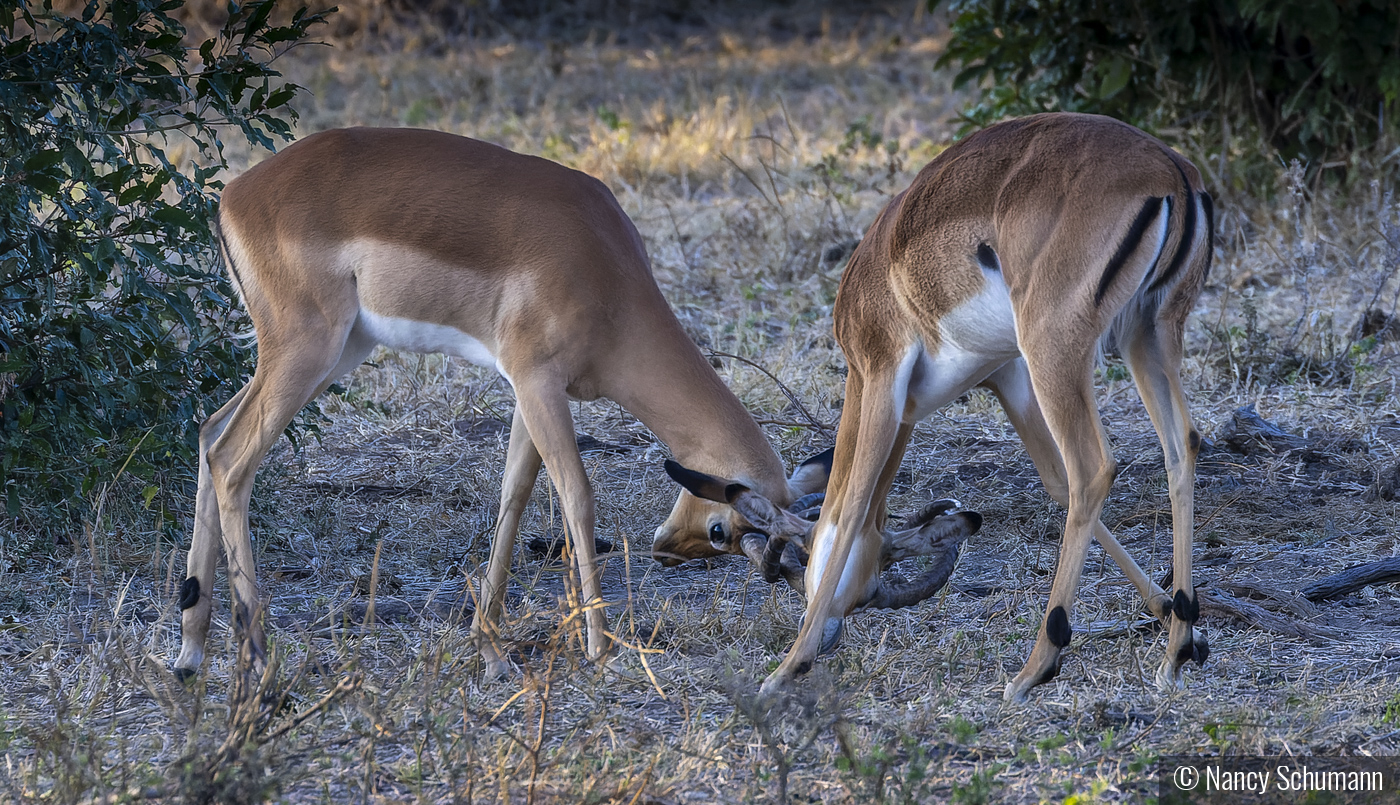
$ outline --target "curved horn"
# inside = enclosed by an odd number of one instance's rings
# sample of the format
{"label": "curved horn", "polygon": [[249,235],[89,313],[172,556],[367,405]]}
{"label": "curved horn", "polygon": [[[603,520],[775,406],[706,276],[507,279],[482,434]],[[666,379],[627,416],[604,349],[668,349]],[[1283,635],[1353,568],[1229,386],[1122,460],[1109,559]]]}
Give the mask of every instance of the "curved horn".
{"label": "curved horn", "polygon": [[805,519],[805,515],[813,511],[819,512],[826,496],[824,492],[815,492],[801,496],[790,505],[787,510],[792,513],[797,514]]}
{"label": "curved horn", "polygon": [[[764,577],[771,583],[775,583],[780,576],[792,589],[805,596],[805,572],[806,556],[804,551],[794,543],[773,539],[761,533],[751,532],[742,536],[740,545],[745,555],[758,567],[764,571]],[[767,552],[778,544],[780,556],[775,565],[777,573],[770,579],[767,574]]]}
{"label": "curved horn", "polygon": [[759,568],[765,581],[771,584],[776,582],[781,576],[781,562],[786,546],[790,544],[787,540],[770,538],[767,542],[759,564]]}
{"label": "curved horn", "polygon": [[[817,492],[802,497],[786,510],[777,507],[761,494],[742,485],[691,471],[668,461],[667,472],[698,495],[715,500],[726,500],[757,529],[739,536],[738,546],[771,585],[781,579],[805,597],[806,540],[815,525],[805,516],[819,512],[825,496]],[[944,499],[927,504],[908,520],[905,529],[884,532],[881,561],[882,572],[895,562],[918,556],[933,556],[933,564],[915,580],[882,579],[864,608],[898,608],[912,606],[936,594],[946,583],[956,565],[961,543],[979,530],[983,520],[978,512],[963,511],[958,500]]]}
{"label": "curved horn", "polygon": [[962,511],[959,501],[947,499],[928,504],[909,520],[906,528],[885,533],[882,557],[882,570],[893,563],[913,557],[939,555],[950,549],[949,541],[959,542],[977,532],[982,524],[982,516],[974,511]]}
{"label": "curved horn", "polygon": [[940,500],[926,506],[912,518],[910,528],[886,534],[883,559],[885,566],[899,559],[915,556],[933,556],[933,564],[921,575],[910,581],[882,580],[865,607],[895,609],[914,605],[935,595],[946,583],[956,565],[962,542],[980,529],[982,518],[978,512],[959,511],[959,503],[951,500]]}
{"label": "curved horn", "polygon": [[956,565],[961,543],[957,542],[941,556],[935,559],[934,564],[925,573],[910,581],[893,582],[882,579],[874,595],[864,604],[865,608],[886,609],[897,609],[915,605],[935,595],[946,583]]}

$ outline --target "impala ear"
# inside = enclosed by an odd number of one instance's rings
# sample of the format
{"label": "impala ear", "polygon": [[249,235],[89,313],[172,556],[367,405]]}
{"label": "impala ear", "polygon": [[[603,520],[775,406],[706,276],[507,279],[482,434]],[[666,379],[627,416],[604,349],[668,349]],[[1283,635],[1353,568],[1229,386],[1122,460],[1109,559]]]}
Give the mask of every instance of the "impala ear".
{"label": "impala ear", "polygon": [[719,503],[732,504],[737,497],[750,490],[742,484],[687,468],[668,458],[664,463],[665,470],[670,477],[688,491],[697,497]]}
{"label": "impala ear", "polygon": [[824,491],[827,486],[831,472],[834,456],[834,446],[805,460],[795,470],[788,483],[798,497],[812,493]]}

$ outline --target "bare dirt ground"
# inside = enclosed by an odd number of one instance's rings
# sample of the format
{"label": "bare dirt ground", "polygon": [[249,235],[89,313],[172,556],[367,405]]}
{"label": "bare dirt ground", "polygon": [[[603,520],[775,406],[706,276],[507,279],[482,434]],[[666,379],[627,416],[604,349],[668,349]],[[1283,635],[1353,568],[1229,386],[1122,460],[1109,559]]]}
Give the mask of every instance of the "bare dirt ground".
{"label": "bare dirt ground", "polygon": [[[754,691],[795,635],[801,600],[731,558],[664,569],[648,558],[651,536],[677,494],[660,467],[667,450],[613,403],[577,404],[578,431],[597,441],[584,456],[598,496],[598,533],[617,547],[606,559],[607,612],[622,649],[608,668],[581,662],[561,564],[520,549],[507,608],[516,678],[484,684],[462,620],[467,586],[486,562],[512,402],[504,380],[441,356],[376,355],[324,401],[322,435],[273,450],[255,489],[253,527],[287,703],[254,741],[225,743],[233,655],[226,612],[217,611],[205,684],[186,692],[167,672],[179,644],[175,600],[185,549],[150,531],[99,525],[48,552],[0,557],[0,798],[18,803],[137,800],[202,792],[216,799],[315,802],[1043,802],[1136,801],[1156,796],[1155,759],[1173,753],[1395,755],[1400,748],[1400,588],[1384,583],[1318,602],[1300,594],[1308,584],[1353,565],[1398,555],[1395,329],[1400,207],[1377,187],[1340,194],[1302,182],[1240,191],[1212,164],[1220,214],[1216,269],[1188,327],[1187,391],[1208,446],[1198,467],[1196,557],[1211,659],[1176,693],[1151,684],[1166,637],[1143,617],[1137,594],[1097,547],[1092,547],[1073,621],[1075,638],[1060,676],[1015,706],[1000,695],[1029,652],[1044,609],[1063,520],[992,397],[975,392],[918,426],[890,508],[905,513],[936,497],[955,496],[986,517],[943,595],[911,610],[862,613],[789,703],[766,710]],[[721,372],[790,463],[829,446],[841,410],[843,361],[830,333],[830,309],[845,257],[875,213],[953,134],[950,77],[934,67],[944,36],[936,18],[901,12],[732,16],[565,36],[499,28],[449,46],[405,35],[380,48],[348,35],[339,48],[298,50],[282,68],[310,91],[299,132],[350,124],[413,125],[456,131],[569,163],[608,181],[645,237],[658,282],[700,345],[750,359],[777,375],[824,427],[808,422],[766,375],[741,362],[717,358]],[[1121,470],[1103,519],[1155,578],[1170,568],[1171,529],[1161,450],[1120,359],[1108,354],[1100,370],[1100,406]],[[549,485],[539,480],[523,539],[561,532]],[[267,738],[343,682],[344,692],[302,724]],[[230,758],[216,777],[206,760]],[[1374,308],[1370,332],[1353,329]]]}

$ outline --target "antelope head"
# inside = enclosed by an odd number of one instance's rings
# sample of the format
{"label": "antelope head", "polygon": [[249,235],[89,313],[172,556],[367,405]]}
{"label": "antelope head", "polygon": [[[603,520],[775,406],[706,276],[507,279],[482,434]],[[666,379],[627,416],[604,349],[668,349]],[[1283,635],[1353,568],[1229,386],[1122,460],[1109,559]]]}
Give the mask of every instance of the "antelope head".
{"label": "antelope head", "polygon": [[[824,493],[807,494],[784,509],[744,484],[685,468],[672,460],[664,465],[669,476],[696,497],[729,506],[739,527],[712,542],[712,555],[726,553],[747,556],[770,584],[781,578],[805,597],[805,567],[808,557],[806,542],[820,513]],[[945,585],[956,564],[962,541],[979,531],[983,518],[978,512],[965,510],[957,500],[945,499],[928,504],[899,528],[882,531],[881,567],[882,575],[861,608],[895,608],[912,606],[933,596]],[[932,557],[932,564],[914,580],[904,580],[885,572],[896,562],[918,556]]]}
{"label": "antelope head", "polygon": [[[689,560],[713,557],[729,553],[742,555],[741,538],[755,530],[742,511],[727,503],[721,491],[710,490],[707,498],[682,482],[684,488],[667,520],[656,530],[652,550],[652,558],[666,566],[674,566]],[[784,506],[794,506],[805,501],[817,500],[815,511],[819,511],[820,491],[825,489],[830,473],[833,451],[829,449],[803,461],[788,479],[782,479],[781,463],[770,477],[776,477],[778,487],[766,492]],[[722,481],[717,477],[696,472],[696,478],[709,478],[720,484],[734,483],[748,490],[761,484],[752,482]],[[757,497],[768,503],[770,498],[755,491]]]}

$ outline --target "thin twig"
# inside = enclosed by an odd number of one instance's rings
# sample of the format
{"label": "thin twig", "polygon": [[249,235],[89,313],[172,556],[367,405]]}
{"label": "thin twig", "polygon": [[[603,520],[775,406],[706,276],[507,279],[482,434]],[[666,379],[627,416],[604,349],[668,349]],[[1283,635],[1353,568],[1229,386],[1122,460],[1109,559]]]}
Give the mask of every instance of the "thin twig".
{"label": "thin twig", "polygon": [[356,690],[362,681],[358,673],[347,678],[340,680],[335,687],[321,698],[316,704],[294,716],[278,728],[269,734],[265,742],[275,741],[291,731],[301,726],[317,714],[323,711],[341,697]]}
{"label": "thin twig", "polygon": [[782,427],[814,429],[820,429],[820,426],[804,422],[796,422],[787,420],[767,419],[755,419],[756,423],[762,425],[770,425]]}
{"label": "thin twig", "polygon": [[721,357],[739,361],[756,369],[772,380],[799,412],[812,426],[824,435],[830,435],[834,428],[816,419],[802,403],[795,393],[771,372],[756,362],[738,355],[712,349],[707,351],[710,357]]}
{"label": "thin twig", "polygon": [[721,157],[735,168],[760,194],[764,201],[780,211],[782,211],[781,202],[769,198],[767,193],[761,185],[742,167],[726,153],[721,152]]}

